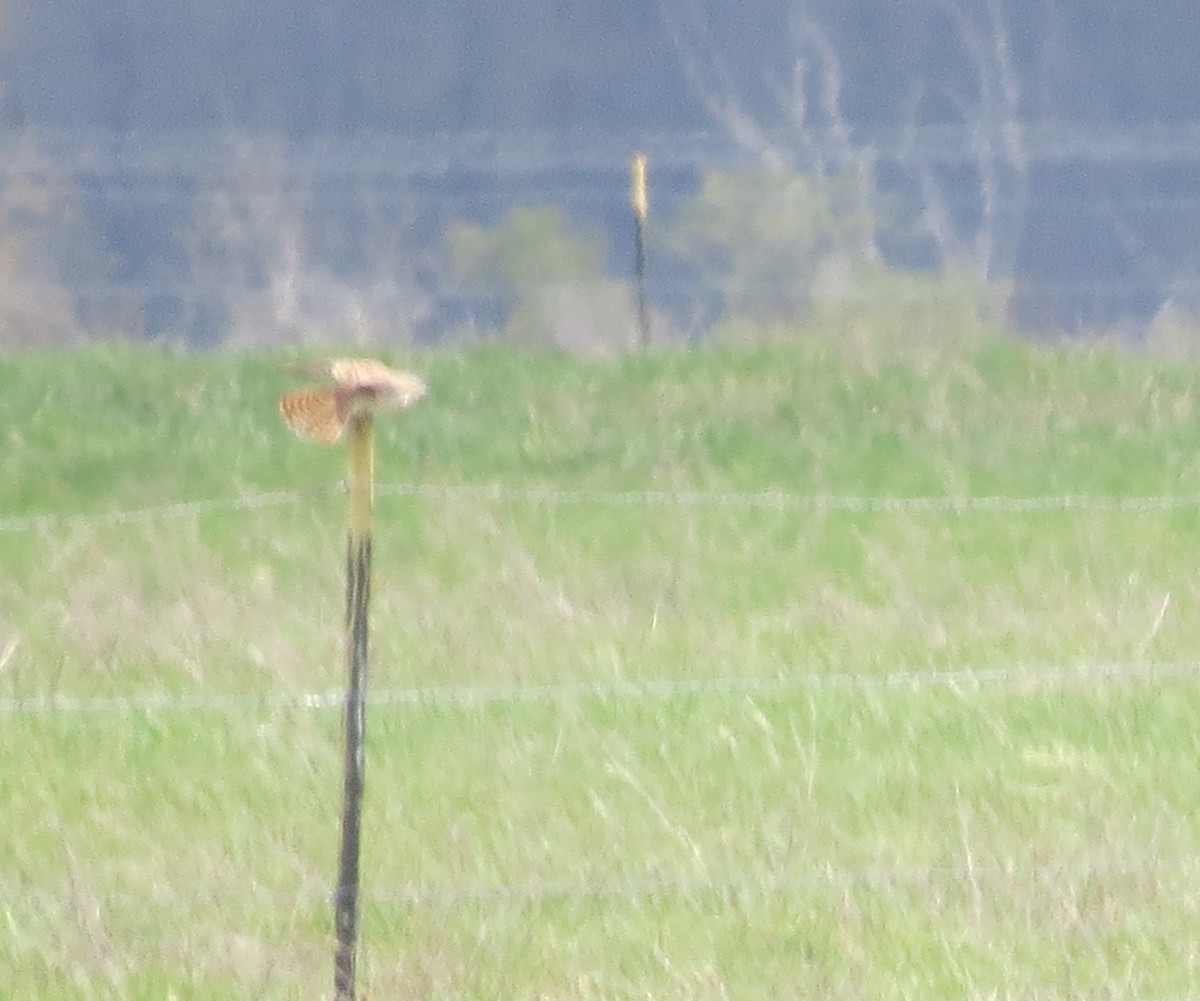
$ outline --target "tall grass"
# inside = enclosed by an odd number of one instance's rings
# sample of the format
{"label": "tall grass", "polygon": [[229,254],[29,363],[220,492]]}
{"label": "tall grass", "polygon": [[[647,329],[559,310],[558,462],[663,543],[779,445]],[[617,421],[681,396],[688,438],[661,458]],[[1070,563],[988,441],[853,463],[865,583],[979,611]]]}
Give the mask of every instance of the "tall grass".
{"label": "tall grass", "polygon": [[[829,340],[584,362],[489,348],[403,359],[429,377],[430,399],[378,432],[380,481],[574,491],[572,503],[463,491],[381,495],[377,505],[373,688],[430,692],[373,706],[370,718],[361,981],[372,998],[1173,997],[1187,992],[1200,973],[1200,755],[1197,748],[1197,510],[848,510],[690,503],[603,503],[602,492],[652,490],[875,496],[1200,495],[1200,371],[1106,350],[1049,349],[984,338],[941,352],[850,350]],[[195,355],[117,347],[0,361],[0,518],[113,512],[185,500],[296,490],[295,503],[181,513],[138,521],[51,520],[0,533],[0,653],[0,805],[0,968],[21,998],[322,997],[331,987],[331,886],[337,828],[339,713],[302,697],[340,685],[342,519],[341,456],[292,441],[274,416],[279,356]],[[26,699],[45,696],[119,700],[36,713]],[[199,701],[122,707],[121,697],[149,693]]]}

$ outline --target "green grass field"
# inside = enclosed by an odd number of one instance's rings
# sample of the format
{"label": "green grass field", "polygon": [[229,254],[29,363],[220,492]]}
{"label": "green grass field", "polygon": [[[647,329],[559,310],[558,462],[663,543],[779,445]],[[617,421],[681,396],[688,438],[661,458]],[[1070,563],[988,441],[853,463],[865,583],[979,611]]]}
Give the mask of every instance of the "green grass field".
{"label": "green grass field", "polygon": [[[382,700],[370,708],[360,984],[370,999],[1178,999],[1200,980],[1200,505],[1022,507],[1021,498],[1200,497],[1200,364],[1169,364],[1111,349],[1042,348],[987,337],[949,347],[799,345],[709,349],[586,363],[489,347],[393,359],[428,377],[430,398],[380,429],[371,686]],[[0,358],[0,980],[14,999],[315,999],[332,994],[332,890],[340,799],[340,715],[322,698],[342,684],[343,454],[290,437],[274,413],[283,357],[113,348]],[[879,498],[1001,498],[982,507],[886,506]]]}

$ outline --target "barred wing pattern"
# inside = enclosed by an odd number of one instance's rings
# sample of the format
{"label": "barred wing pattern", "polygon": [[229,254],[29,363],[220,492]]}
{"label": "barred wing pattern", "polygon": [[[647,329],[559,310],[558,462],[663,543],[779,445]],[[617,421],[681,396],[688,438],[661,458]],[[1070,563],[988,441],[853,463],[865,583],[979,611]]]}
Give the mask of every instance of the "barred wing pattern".
{"label": "barred wing pattern", "polygon": [[280,410],[286,425],[298,434],[326,444],[333,444],[339,440],[349,419],[354,413],[379,409],[405,409],[425,395],[426,387],[421,379],[410,373],[393,370],[373,359],[333,359],[293,366],[293,370],[333,378],[333,384],[306,389],[286,394],[280,398]]}
{"label": "barred wing pattern", "polygon": [[286,425],[296,433],[324,444],[335,444],[341,437],[349,415],[347,406],[339,401],[339,391],[334,385],[300,390],[283,395],[279,400],[280,411]]}

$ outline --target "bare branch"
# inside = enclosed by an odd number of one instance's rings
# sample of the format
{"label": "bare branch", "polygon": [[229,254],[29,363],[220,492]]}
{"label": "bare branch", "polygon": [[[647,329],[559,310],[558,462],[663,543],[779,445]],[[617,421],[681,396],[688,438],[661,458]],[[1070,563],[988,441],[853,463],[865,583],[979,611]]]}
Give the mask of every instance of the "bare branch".
{"label": "bare branch", "polygon": [[[835,47],[826,32],[811,18],[799,19],[799,33],[815,51],[821,71],[821,106],[827,120],[829,132],[837,148],[838,161],[853,163],[857,179],[857,196],[864,219],[874,220],[876,216],[874,197],[876,188],[874,156],[867,150],[856,150],[849,124],[842,108],[843,79],[841,62]],[[879,257],[873,226],[868,226],[865,233],[866,243],[863,249],[868,259],[875,260]]]}
{"label": "bare branch", "polygon": [[981,219],[976,235],[973,266],[987,279],[1009,280],[1015,270],[1017,252],[1028,199],[1028,162],[1020,121],[1021,97],[1002,0],[984,0],[987,23],[980,26],[962,4],[949,0],[936,0],[937,5],[955,26],[960,41],[975,68],[979,99],[975,106],[959,106],[960,115],[972,134],[982,202]]}
{"label": "bare branch", "polygon": [[924,87],[918,84],[908,96],[901,118],[904,123],[900,159],[909,163],[921,192],[921,214],[924,227],[937,246],[939,255],[943,263],[962,259],[964,255],[961,240],[943,196],[941,186],[937,183],[929,166],[920,155],[917,142],[917,124],[920,119],[920,106],[924,97]]}
{"label": "bare branch", "polygon": [[660,19],[671,38],[686,75],[701,102],[716,121],[723,126],[738,145],[760,157],[768,169],[777,170],[785,166],[786,156],[771,142],[738,96],[725,62],[720,55],[697,0],[658,0]]}

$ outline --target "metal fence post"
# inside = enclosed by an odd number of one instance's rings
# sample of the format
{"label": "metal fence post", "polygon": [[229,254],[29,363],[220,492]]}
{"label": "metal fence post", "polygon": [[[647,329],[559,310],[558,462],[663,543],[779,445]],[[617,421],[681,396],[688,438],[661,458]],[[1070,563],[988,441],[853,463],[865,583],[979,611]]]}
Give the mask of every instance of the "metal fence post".
{"label": "metal fence post", "polygon": [[334,383],[283,395],[279,406],[287,426],[310,439],[330,444],[348,436],[346,609],[345,613],[347,680],[344,707],[344,766],[341,835],[334,901],[335,946],[334,975],[336,1001],[355,1001],[359,907],[362,802],[364,786],[366,693],[368,678],[368,616],[371,587],[372,521],[374,486],[374,417],[376,410],[408,407],[422,397],[427,389],[420,379],[367,359],[341,359],[298,368],[332,377]]}

